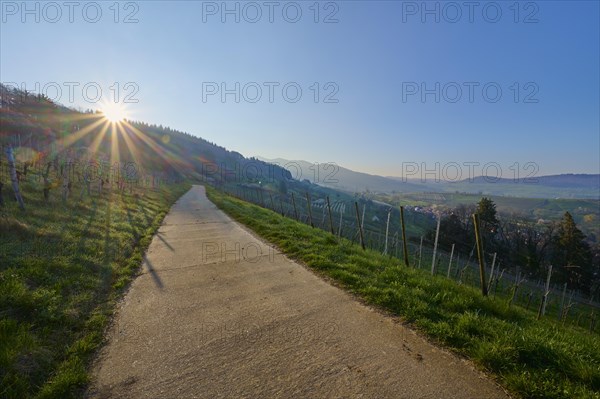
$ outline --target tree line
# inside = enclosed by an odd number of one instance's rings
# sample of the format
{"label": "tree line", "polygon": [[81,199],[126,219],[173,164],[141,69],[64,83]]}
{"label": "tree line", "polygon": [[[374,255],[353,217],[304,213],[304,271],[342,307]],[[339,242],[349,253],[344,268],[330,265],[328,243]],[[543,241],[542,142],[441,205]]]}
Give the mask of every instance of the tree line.
{"label": "tree line", "polygon": [[[577,226],[570,212],[566,211],[560,221],[548,222],[541,224],[522,218],[500,217],[496,209],[496,205],[490,198],[484,197],[475,205],[459,205],[441,217],[439,239],[439,245],[449,249],[454,243],[457,252],[468,255],[473,253],[475,246],[475,235],[471,215],[476,212],[480,218],[484,250],[488,254],[497,253],[497,262],[502,262],[504,268],[514,270],[518,269],[530,278],[542,278],[546,275],[549,265],[553,267],[553,282],[562,284],[567,283],[569,289],[575,289],[589,293],[591,297],[597,296],[600,286],[600,249],[596,246],[592,247],[584,234]],[[427,231],[426,239],[433,240],[435,229]]]}

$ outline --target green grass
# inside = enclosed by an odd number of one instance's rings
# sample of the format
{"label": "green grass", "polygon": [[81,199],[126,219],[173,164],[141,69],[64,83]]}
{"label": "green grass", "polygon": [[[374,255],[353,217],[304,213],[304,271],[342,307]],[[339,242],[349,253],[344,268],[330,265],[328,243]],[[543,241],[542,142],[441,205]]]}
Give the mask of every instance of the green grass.
{"label": "green grass", "polygon": [[20,211],[5,191],[5,204],[0,213],[0,398],[62,398],[81,397],[89,379],[87,369],[94,354],[103,342],[103,333],[113,312],[116,301],[139,269],[144,252],[172,203],[190,187],[186,183],[158,189],[137,188],[133,193],[108,192],[79,200],[79,188],[74,188],[72,198],[64,205],[59,198],[59,189],[53,190],[51,200],[47,203],[43,201],[39,188],[33,183],[24,183],[21,188],[24,194],[26,212]]}
{"label": "green grass", "polygon": [[518,397],[529,398],[600,398],[600,341],[597,335],[580,328],[560,325],[550,320],[536,320],[534,313],[517,307],[509,308],[505,300],[485,298],[474,288],[456,283],[441,276],[432,276],[423,271],[405,267],[400,261],[370,250],[364,251],[345,239],[340,242],[330,234],[284,217],[276,213],[234,198],[207,187],[208,196],[217,206],[267,240],[275,244],[290,257],[299,260],[318,272],[333,279],[340,285],[371,304],[402,317],[409,324],[426,335],[433,341],[471,359],[480,367],[488,371],[504,386]]}

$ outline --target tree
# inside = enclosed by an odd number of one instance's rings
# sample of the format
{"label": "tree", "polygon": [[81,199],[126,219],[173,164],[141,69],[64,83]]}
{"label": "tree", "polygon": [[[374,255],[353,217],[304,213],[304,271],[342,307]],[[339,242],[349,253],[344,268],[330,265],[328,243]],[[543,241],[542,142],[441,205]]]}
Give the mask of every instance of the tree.
{"label": "tree", "polygon": [[[468,227],[463,224],[458,215],[454,213],[442,218],[440,225],[440,243],[443,247],[450,248],[454,243],[456,246],[457,253],[468,253],[471,249],[473,242],[473,237],[469,235]],[[431,231],[431,239],[433,239],[435,229]]]}
{"label": "tree", "polygon": [[554,240],[554,246],[553,263],[559,279],[568,283],[573,288],[580,288],[589,287],[593,273],[592,268],[592,255],[589,246],[585,240],[585,235],[578,229],[572,215],[566,211],[558,227],[557,233]]}
{"label": "tree", "polygon": [[466,204],[460,204],[451,212],[459,218],[461,222],[464,226],[468,226],[472,221],[472,214],[476,212],[476,207],[472,204],[464,205]]}
{"label": "tree", "polygon": [[482,197],[478,203],[475,212],[479,215],[480,225],[480,232],[483,242],[484,250],[489,253],[497,252],[500,250],[497,239],[500,223],[497,217],[496,205],[492,200],[486,197]]}
{"label": "tree", "polygon": [[496,205],[490,198],[484,197],[478,202],[476,210],[482,225],[482,227],[486,232],[493,233],[498,229],[499,225],[499,221],[497,217]]}
{"label": "tree", "polygon": [[511,265],[517,265],[524,268],[528,275],[543,277],[546,275],[546,267],[548,259],[548,255],[552,246],[555,229],[555,224],[546,225],[542,227],[537,225],[532,221],[516,217],[503,222],[499,228],[499,233],[498,254],[503,258]]}
{"label": "tree", "polygon": [[[470,219],[474,211],[474,207],[470,206],[460,205],[456,208],[451,210],[449,214],[442,216],[440,223],[439,245],[448,250],[455,244],[455,253],[468,254],[473,249],[474,241],[473,225]],[[436,228],[433,227],[425,233],[425,239],[431,242],[435,239]]]}

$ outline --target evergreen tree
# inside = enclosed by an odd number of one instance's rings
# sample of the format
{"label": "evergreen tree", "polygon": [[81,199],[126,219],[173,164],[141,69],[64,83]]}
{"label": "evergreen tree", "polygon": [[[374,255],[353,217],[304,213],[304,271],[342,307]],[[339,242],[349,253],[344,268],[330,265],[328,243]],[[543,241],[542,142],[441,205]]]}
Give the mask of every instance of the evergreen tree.
{"label": "evergreen tree", "polygon": [[499,226],[499,221],[497,217],[496,205],[490,198],[484,197],[477,204],[476,213],[479,214],[479,218],[482,225],[481,227],[487,232],[492,233],[496,231]]}
{"label": "evergreen tree", "polygon": [[483,242],[484,250],[489,253],[498,252],[499,248],[496,238],[500,223],[497,217],[496,205],[492,200],[486,197],[483,197],[478,203],[475,212],[479,215],[480,225],[480,231]]}
{"label": "evergreen tree", "polygon": [[[457,253],[467,253],[471,250],[473,239],[473,237],[469,235],[469,232],[467,228],[456,214],[453,213],[448,216],[442,218],[440,225],[440,236],[439,238],[441,246],[448,249],[451,248],[452,244],[455,244]],[[427,238],[431,241],[434,241],[435,229],[432,229],[429,233]]]}
{"label": "evergreen tree", "polygon": [[582,288],[590,285],[592,274],[592,257],[589,245],[585,241],[585,236],[577,226],[572,216],[569,212],[566,211],[558,227],[557,234],[554,241],[554,252],[553,261],[555,270],[557,270],[559,279],[568,283],[573,288]]}

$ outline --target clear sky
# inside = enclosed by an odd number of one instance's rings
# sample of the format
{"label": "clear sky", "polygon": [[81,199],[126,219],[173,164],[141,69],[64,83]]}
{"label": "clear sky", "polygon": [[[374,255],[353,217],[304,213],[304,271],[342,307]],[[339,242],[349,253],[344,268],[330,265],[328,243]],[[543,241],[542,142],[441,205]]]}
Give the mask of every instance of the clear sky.
{"label": "clear sky", "polygon": [[[112,97],[117,84],[121,103],[126,95],[139,102],[126,104],[130,118],[183,130],[247,155],[335,163],[363,172],[401,176],[403,162],[415,162],[433,169],[435,163],[495,162],[502,167],[502,177],[512,177],[511,165],[530,162],[539,165],[538,175],[562,173],[600,173],[600,13],[598,1],[541,1],[533,2],[497,1],[456,2],[356,1],[322,2],[220,2],[182,1],[98,2],[53,3],[35,2],[28,3],[3,1],[0,46],[0,82],[23,85],[30,91],[46,90],[46,94],[71,107],[98,108],[94,90],[100,86],[104,97]],[[69,99],[69,82],[78,83]],[[55,83],[63,88],[58,96]],[[222,99],[222,88],[230,91]]]}

